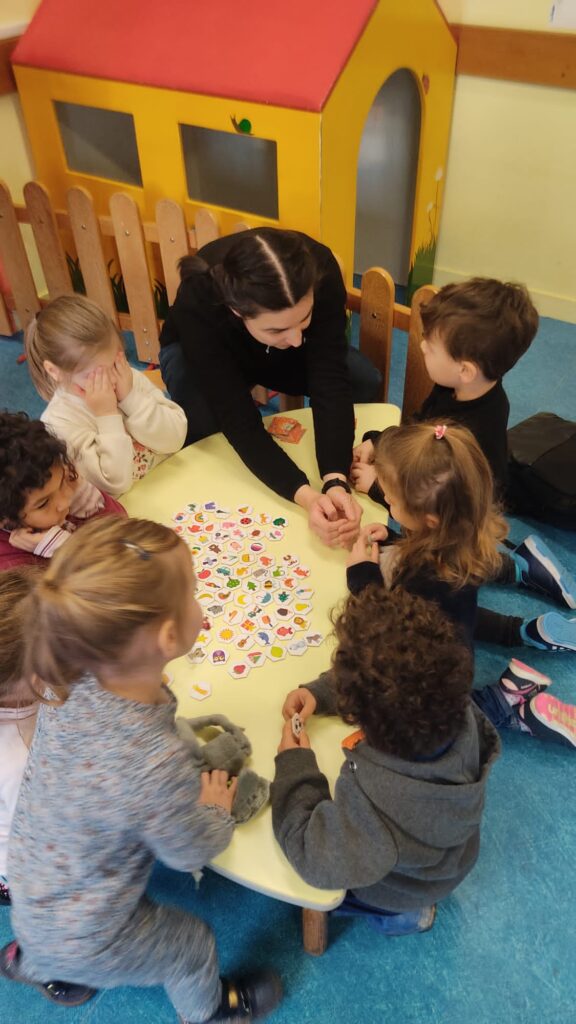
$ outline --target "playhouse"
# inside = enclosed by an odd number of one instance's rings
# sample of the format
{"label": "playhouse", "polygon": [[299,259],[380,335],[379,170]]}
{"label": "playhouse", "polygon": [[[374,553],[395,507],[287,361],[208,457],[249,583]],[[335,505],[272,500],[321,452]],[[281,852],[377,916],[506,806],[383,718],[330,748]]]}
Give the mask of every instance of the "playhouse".
{"label": "playhouse", "polygon": [[[224,234],[241,221],[300,229],[325,242],[339,254],[349,277],[367,261],[386,265],[385,241],[400,213],[406,266],[395,277],[411,274],[415,285],[431,280],[453,97],[456,44],[435,0],[269,0],[238,4],[236,0],[166,0],[161,5],[140,0],[106,0],[90,5],[71,0],[43,0],[12,58],[38,178],[48,188],[55,204],[64,207],[67,188],[83,184],[95,198],[99,213],[107,214],[110,195],[122,189],[136,200],[144,218],[153,218],[156,201],[167,196],[182,204],[191,220],[199,207],[212,210]],[[367,258],[359,230],[372,235],[380,259]],[[412,122],[405,132],[406,107],[399,95],[408,93]],[[404,135],[411,137],[411,154],[403,164]],[[388,202],[391,218],[378,223]],[[390,82],[393,105],[385,111]]]}

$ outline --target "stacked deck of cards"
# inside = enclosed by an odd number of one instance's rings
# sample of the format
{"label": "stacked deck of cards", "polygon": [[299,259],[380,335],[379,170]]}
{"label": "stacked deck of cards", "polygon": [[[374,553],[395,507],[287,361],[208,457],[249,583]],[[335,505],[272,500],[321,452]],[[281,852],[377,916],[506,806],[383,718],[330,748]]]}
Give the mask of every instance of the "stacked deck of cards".
{"label": "stacked deck of cards", "polygon": [[[268,661],[277,662],[288,656],[301,656],[309,647],[321,645],[325,637],[312,627],[313,595],[309,570],[294,553],[274,552],[274,546],[284,539],[288,521],[284,516],[255,511],[247,504],[231,510],[211,501],[201,504],[191,502],[173,516],[173,528],[185,540],[193,554],[198,584],[197,597],[205,615],[202,629],[187,657],[192,664],[199,665],[205,662],[224,667],[232,678],[241,679]],[[205,699],[211,692],[210,683],[195,683],[189,694],[197,700]]]}

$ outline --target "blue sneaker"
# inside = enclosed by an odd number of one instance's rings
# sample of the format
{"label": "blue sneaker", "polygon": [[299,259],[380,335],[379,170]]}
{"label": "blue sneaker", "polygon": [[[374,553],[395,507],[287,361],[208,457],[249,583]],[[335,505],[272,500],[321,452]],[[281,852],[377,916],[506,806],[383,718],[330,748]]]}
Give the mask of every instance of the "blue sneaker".
{"label": "blue sneaker", "polygon": [[541,650],[560,651],[576,651],[576,619],[567,619],[556,613],[550,612],[531,620],[525,620],[520,629],[520,633],[525,644]]}
{"label": "blue sneaker", "polygon": [[349,891],[342,903],[330,913],[335,916],[345,916],[362,917],[375,929],[389,936],[399,936],[428,931],[433,925],[436,913],[436,905],[431,905],[417,910],[400,913],[387,912],[357,899]]}
{"label": "blue sneaker", "polygon": [[561,565],[547,545],[538,536],[530,535],[509,554],[516,566],[517,582],[528,588],[547,595],[558,602],[566,605],[571,609],[576,609],[576,581],[566,569]]}

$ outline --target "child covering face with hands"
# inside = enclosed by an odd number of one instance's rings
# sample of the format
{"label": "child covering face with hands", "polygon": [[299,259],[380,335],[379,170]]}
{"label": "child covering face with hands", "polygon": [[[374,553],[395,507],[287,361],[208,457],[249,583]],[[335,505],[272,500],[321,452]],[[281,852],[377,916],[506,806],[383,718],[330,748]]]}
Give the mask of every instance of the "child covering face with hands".
{"label": "child covering face with hands", "polygon": [[57,435],[65,440],[79,470],[91,483],[113,495],[118,495],[128,490],[134,480],[140,478],[161,461],[181,448],[186,437],[186,418],[180,407],[171,401],[140,372],[130,367],[125,356],[122,337],[110,319],[95,303],[80,295],[64,295],[48,304],[31,324],[26,337],[26,349],[31,376],[40,395],[49,401],[42,418]]}

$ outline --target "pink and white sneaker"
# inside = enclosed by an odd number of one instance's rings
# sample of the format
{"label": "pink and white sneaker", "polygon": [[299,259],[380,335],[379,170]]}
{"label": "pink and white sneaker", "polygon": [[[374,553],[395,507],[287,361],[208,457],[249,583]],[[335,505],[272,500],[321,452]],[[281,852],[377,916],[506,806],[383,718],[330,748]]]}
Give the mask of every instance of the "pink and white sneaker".
{"label": "pink and white sneaker", "polygon": [[523,703],[547,688],[553,681],[547,676],[533,668],[514,658],[509,663],[507,667],[500,677],[499,684],[504,693],[509,704],[514,705]]}
{"label": "pink and white sneaker", "polygon": [[553,734],[548,738],[563,741],[565,745],[570,745],[576,747],[576,707],[562,702],[546,693],[540,693],[531,700],[529,706],[530,714],[540,723],[535,735],[543,739],[547,738],[544,732],[540,732],[542,728],[547,732]]}

